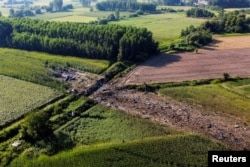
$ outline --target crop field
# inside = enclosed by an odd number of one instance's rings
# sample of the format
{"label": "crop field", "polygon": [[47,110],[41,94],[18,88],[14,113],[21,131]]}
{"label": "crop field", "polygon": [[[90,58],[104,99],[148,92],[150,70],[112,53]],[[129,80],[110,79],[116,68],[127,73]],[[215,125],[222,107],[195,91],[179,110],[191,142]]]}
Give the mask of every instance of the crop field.
{"label": "crop field", "polygon": [[0,74],[9,76],[20,79],[37,83],[53,87],[60,87],[62,83],[52,78],[52,72],[51,68],[72,68],[94,73],[100,73],[104,71],[109,65],[109,61],[88,59],[74,57],[53,55],[39,52],[32,52],[13,49],[9,49],[1,48],[0,51]]}
{"label": "crop field", "polygon": [[174,133],[174,131],[169,130],[160,126],[154,125],[148,121],[141,119],[137,117],[128,115],[116,110],[111,109],[102,105],[97,105],[84,112],[82,112],[80,117],[76,117],[73,121],[59,128],[57,131],[68,135],[75,140],[80,144],[90,144],[103,142],[107,143],[108,142],[124,142],[137,139],[143,139],[147,137],[167,135],[167,134]]}
{"label": "crop field", "polygon": [[67,166],[71,167],[76,166],[87,166],[91,167],[102,166],[124,166],[151,167],[155,166],[159,167],[186,166],[198,166],[203,167],[207,166],[207,150],[226,150],[226,148],[220,144],[212,142],[212,141],[200,136],[194,135],[170,135],[172,136],[162,137],[147,138],[143,140],[138,140],[127,142],[122,143],[110,144],[105,145],[101,144],[89,146],[79,147],[71,151],[62,152],[54,156],[41,156],[36,160],[31,160],[23,156],[13,161],[10,166],[15,167],[19,165],[24,166],[40,166],[42,167],[51,166],[55,167],[60,166]]}
{"label": "crop field", "polygon": [[190,52],[174,54],[162,54],[152,58],[132,71],[126,78],[126,84],[132,84],[154,82],[165,82],[193,80],[205,79],[214,78],[223,78],[223,73],[227,73],[231,76],[250,77],[250,56],[249,58],[250,49],[247,45],[248,41],[250,41],[250,36],[242,36],[240,37],[227,37],[221,38],[213,45],[199,50],[198,54]]}
{"label": "crop field", "polygon": [[61,95],[59,92],[47,87],[27,82],[0,75],[0,90],[1,88],[0,95],[0,127],[8,122],[9,122],[18,118],[28,112],[31,111],[40,106],[47,103]]}

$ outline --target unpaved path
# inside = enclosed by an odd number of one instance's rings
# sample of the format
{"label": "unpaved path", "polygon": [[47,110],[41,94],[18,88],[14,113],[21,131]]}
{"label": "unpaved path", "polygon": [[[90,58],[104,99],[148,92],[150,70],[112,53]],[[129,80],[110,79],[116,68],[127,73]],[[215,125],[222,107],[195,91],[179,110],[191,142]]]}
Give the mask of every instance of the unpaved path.
{"label": "unpaved path", "polygon": [[247,149],[250,150],[250,125],[242,122],[235,117],[228,115],[221,114],[220,112],[211,111],[207,111],[201,106],[192,106],[188,104],[179,102],[169,98],[165,98],[156,94],[139,92],[135,90],[131,90],[115,88],[115,85],[107,85],[105,89],[98,91],[90,97],[96,100],[105,105],[118,109],[122,110],[127,113],[134,115],[137,115],[143,118],[151,120],[153,122],[162,124],[171,127],[176,128],[180,128],[188,131],[206,135],[211,137],[216,140],[224,143],[231,147],[232,149],[239,150]]}

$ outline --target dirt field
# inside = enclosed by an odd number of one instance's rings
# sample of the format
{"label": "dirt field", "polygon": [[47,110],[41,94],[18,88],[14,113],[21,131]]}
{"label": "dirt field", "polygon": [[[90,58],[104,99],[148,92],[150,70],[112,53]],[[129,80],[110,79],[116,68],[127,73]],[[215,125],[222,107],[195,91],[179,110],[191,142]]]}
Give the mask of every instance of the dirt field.
{"label": "dirt field", "polygon": [[198,54],[191,52],[181,53],[169,55],[170,54],[162,54],[155,57],[149,60],[143,64],[139,66],[129,73],[126,78],[124,78],[123,84],[130,84],[143,83],[156,82],[154,83],[165,82],[177,81],[194,80],[212,78],[222,78],[223,73],[227,73],[231,76],[235,76],[250,77],[250,36],[238,36],[236,37],[216,37],[211,45],[205,47],[201,49],[199,49]]}

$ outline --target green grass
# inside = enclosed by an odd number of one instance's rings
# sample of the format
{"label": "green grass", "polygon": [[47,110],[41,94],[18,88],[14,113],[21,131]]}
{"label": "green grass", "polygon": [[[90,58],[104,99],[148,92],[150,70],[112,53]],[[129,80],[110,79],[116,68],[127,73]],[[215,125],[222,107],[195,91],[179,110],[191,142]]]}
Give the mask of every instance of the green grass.
{"label": "green grass", "polygon": [[206,21],[203,19],[188,18],[185,16],[185,12],[179,12],[177,13],[168,13],[158,14],[144,15],[139,17],[122,19],[118,22],[114,22],[111,24],[118,24],[127,26],[131,26],[142,27],[146,28],[152,32],[153,32],[153,35],[154,39],[162,43],[164,41],[170,41],[170,40],[178,38],[180,36],[181,30],[191,25],[197,26],[201,24],[201,23]]}
{"label": "green grass", "polygon": [[20,79],[37,83],[53,87],[60,87],[62,84],[58,81],[52,78],[52,72],[51,68],[54,67],[69,68],[73,68],[94,73],[100,73],[104,71],[109,65],[109,61],[103,60],[99,60],[80,58],[75,57],[63,56],[54,55],[38,52],[32,52],[12,49],[0,48],[0,75],[5,75]]}
{"label": "green grass", "polygon": [[249,104],[250,99],[237,92],[233,91],[234,90],[230,88],[226,89],[220,84],[209,84],[211,85],[191,86],[184,86],[168,88],[163,88],[159,90],[159,93],[168,96],[172,97],[178,100],[190,102],[189,103],[197,104],[201,105],[206,108],[234,115],[242,119],[242,120],[250,122],[250,102]]}
{"label": "green grass", "polygon": [[119,142],[133,140],[137,139],[141,139],[152,136],[157,136],[166,135],[172,133],[177,133],[177,132],[164,128],[161,126],[152,124],[150,122],[135,116],[131,116],[116,110],[111,109],[102,105],[98,104],[86,111],[81,113],[81,115],[65,125],[58,129],[56,132],[61,132],[69,136],[80,144],[88,144],[108,142],[115,142],[113,141]]}
{"label": "green grass", "polygon": [[229,89],[229,90],[244,96],[250,98],[250,79],[241,79],[233,81],[229,81],[227,82],[222,84],[223,87],[227,89]]}
{"label": "green grass", "polygon": [[[114,15],[114,12],[110,11],[96,11],[90,12],[90,8],[85,8],[79,7],[81,8],[76,8],[70,11],[66,12],[47,13],[42,14],[31,17],[30,18],[47,20],[52,21],[63,21],[74,22],[78,22],[87,23],[91,21],[95,21],[99,19],[97,18],[107,18],[112,12]],[[130,13],[128,12],[120,12],[120,17],[128,17]]]}
{"label": "green grass", "polygon": [[0,95],[0,124],[1,126],[18,118],[28,112],[37,108],[38,107],[43,105],[47,103],[61,95],[61,93],[50,88],[32,83],[23,81],[0,75],[0,90],[1,88]]}
{"label": "green grass", "polygon": [[104,144],[81,147],[76,148],[72,150],[60,153],[54,156],[41,156],[37,159],[32,160],[23,155],[11,163],[10,167],[23,166],[39,166],[44,167],[51,166],[55,167],[59,166],[78,167],[95,167],[99,166],[106,167],[110,166],[117,167],[126,167],[130,166],[143,167],[159,167],[185,166],[189,165],[194,166],[207,166],[207,150],[227,150],[222,144],[215,143],[208,139],[197,135],[173,135],[174,136],[148,138],[143,140],[137,140],[129,142],[102,145]]}

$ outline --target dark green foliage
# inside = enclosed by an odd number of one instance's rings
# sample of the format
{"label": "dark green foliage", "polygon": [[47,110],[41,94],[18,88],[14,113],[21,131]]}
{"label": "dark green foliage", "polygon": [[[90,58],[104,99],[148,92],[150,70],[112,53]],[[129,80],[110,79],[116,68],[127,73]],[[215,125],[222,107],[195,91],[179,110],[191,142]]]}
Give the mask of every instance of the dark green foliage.
{"label": "dark green foliage", "polygon": [[20,126],[12,126],[9,128],[7,128],[3,130],[1,130],[0,135],[0,142],[3,142],[7,140],[12,137],[13,137],[18,134],[18,133]]}
{"label": "dark green foliage", "polygon": [[239,7],[244,8],[249,7],[249,0],[209,0],[208,3],[209,1],[209,5],[213,6],[217,6],[225,8],[234,8],[238,7],[237,8]]}
{"label": "dark green foliage", "polygon": [[31,114],[27,116],[25,121],[21,126],[21,131],[20,129],[21,134],[21,138],[22,138],[28,141],[35,141],[49,137],[52,133],[52,130],[50,126],[49,119],[49,115],[47,112],[43,111],[37,111],[39,112],[35,112],[29,113]]}
{"label": "dark green foliage", "polygon": [[212,37],[211,33],[208,33],[210,32],[203,30],[199,30],[201,31],[198,31],[191,33],[186,37],[187,41],[187,43],[195,46],[200,47],[209,43],[212,41]]}
{"label": "dark green foliage", "polygon": [[[115,25],[96,25],[76,23],[68,23],[53,22],[23,18],[17,19],[9,19],[5,18],[2,22],[6,24],[11,24],[15,32],[8,36],[8,39],[6,43],[9,47],[18,48],[16,49],[32,50],[46,52],[55,54],[66,55],[99,59],[117,60],[117,56],[119,55],[119,59],[130,60],[134,60],[138,61],[156,53],[158,45],[152,38],[152,33],[144,28],[126,27]],[[109,19],[115,19],[113,14]]]}
{"label": "dark green foliage", "polygon": [[141,11],[146,12],[151,13],[156,11],[156,5],[152,4],[145,3],[141,3],[128,1],[103,1],[96,4],[96,8],[101,11],[113,11],[117,10],[122,11],[130,11],[143,10]]}
{"label": "dark green foliage", "polygon": [[225,33],[223,32],[230,33],[241,33],[248,32],[250,31],[249,26],[250,24],[249,19],[247,19],[245,14],[241,12],[237,11],[236,11],[225,14],[223,14],[220,18],[212,20],[213,21],[207,21],[201,25],[201,28],[204,29],[210,30],[211,32],[218,33]]}
{"label": "dark green foliage", "polygon": [[230,79],[230,75],[227,73],[223,73],[223,77],[224,81],[228,81]]}
{"label": "dark green foliage", "polygon": [[35,160],[25,159],[20,159],[14,162],[9,166],[21,165],[29,167],[38,166],[44,167],[49,166],[57,167],[61,166],[76,167],[84,166],[95,167],[106,167],[110,166],[117,167],[186,167],[203,167],[207,166],[207,154],[208,150],[226,150],[225,146],[213,142],[205,138],[195,135],[188,135],[184,136],[173,136],[162,138],[148,139],[137,141],[108,146],[92,148],[93,149],[83,148],[78,148],[72,151],[63,153],[52,157],[44,156],[40,158]]}
{"label": "dark green foliage", "polygon": [[105,74],[105,78],[108,80],[112,79],[112,78],[120,72],[124,70],[126,68],[124,64],[121,62],[117,62],[115,63],[110,67],[108,68],[110,69],[106,70]]}
{"label": "dark green foliage", "polygon": [[198,47],[204,46],[205,45],[211,42],[212,40],[212,35],[208,30],[200,28],[201,27],[188,26],[190,27],[188,27],[184,30],[182,30],[181,35],[184,39],[185,38],[188,45],[192,45]]}
{"label": "dark green foliage", "polygon": [[13,29],[10,23],[8,23],[0,21],[0,46],[4,45],[6,42],[6,37],[8,37],[13,31]]}
{"label": "dark green foliage", "polygon": [[200,17],[205,18],[209,17],[208,18],[216,16],[214,15],[215,14],[205,9],[199,8],[193,8],[186,11],[186,16],[189,17]]}

